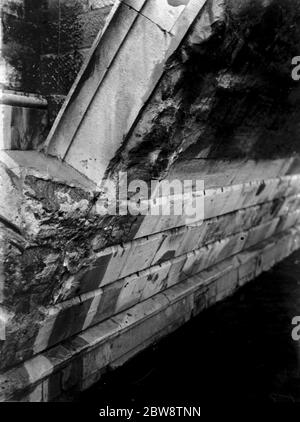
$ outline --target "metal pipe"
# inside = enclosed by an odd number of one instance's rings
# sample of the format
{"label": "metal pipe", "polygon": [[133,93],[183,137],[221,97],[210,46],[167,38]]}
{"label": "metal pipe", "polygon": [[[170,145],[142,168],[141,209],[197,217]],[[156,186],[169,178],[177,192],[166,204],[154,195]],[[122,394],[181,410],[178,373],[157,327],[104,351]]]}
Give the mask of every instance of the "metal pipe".
{"label": "metal pipe", "polygon": [[0,94],[0,104],[3,104],[11,106],[24,107],[31,108],[46,109],[48,104],[46,99],[36,94],[29,94],[11,91],[2,91]]}

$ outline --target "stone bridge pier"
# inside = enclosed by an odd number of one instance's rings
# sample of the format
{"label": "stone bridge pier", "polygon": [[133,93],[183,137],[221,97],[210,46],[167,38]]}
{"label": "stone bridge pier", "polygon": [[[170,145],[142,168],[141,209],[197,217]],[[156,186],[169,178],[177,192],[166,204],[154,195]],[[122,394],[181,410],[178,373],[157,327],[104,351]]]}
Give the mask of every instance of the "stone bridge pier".
{"label": "stone bridge pier", "polygon": [[[300,247],[300,125],[300,84],[294,76],[293,59],[300,55],[300,0],[293,0],[2,0],[2,24],[0,181],[0,401],[55,401],[91,387],[108,369],[117,368],[139,352],[175,330],[194,316],[230,295]],[[160,204],[171,203],[170,212],[161,213]],[[127,204],[134,204],[134,212],[128,212]],[[172,212],[179,203],[181,212]],[[168,189],[150,189],[161,185]],[[182,189],[189,185],[188,195]]]}

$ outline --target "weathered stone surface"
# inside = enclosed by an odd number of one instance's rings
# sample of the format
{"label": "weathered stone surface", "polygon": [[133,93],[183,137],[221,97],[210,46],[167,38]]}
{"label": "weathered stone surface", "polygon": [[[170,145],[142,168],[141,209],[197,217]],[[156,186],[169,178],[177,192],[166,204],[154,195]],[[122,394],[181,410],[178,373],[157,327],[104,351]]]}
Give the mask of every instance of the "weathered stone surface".
{"label": "weathered stone surface", "polygon": [[[34,353],[40,352],[81,331],[138,303],[142,302],[176,284],[210,267],[209,272],[215,273],[221,266],[217,264],[231,256],[240,253],[245,246],[249,247],[257,244],[283,229],[287,230],[299,222],[300,215],[297,211],[293,217],[284,217],[284,225],[278,217],[269,223],[252,228],[247,232],[227,238],[175,259],[171,259],[161,264],[105,286],[89,294],[85,294],[47,309],[40,308],[38,313],[29,313],[26,320],[21,323],[16,319],[7,323],[7,347],[17,348],[18,352],[13,358],[20,359],[28,358]],[[228,294],[233,288],[233,273],[217,288],[217,296],[220,300]],[[4,356],[2,360],[5,363],[10,350],[5,347],[1,350]],[[24,333],[15,346],[16,331]],[[99,279],[95,273],[95,289],[99,283]],[[82,290],[92,287],[83,285]]]}
{"label": "weathered stone surface", "polygon": [[[65,119],[58,123],[59,128],[69,126],[72,120],[72,127],[63,133],[68,133],[68,138],[62,139],[56,126],[51,133],[49,139],[54,135],[56,139],[52,144],[49,151],[53,154],[63,158],[73,139],[74,129],[76,133],[74,145],[79,143],[76,148],[69,148],[67,161],[76,167],[80,168],[82,172],[97,181],[101,179],[109,162],[120,145],[124,134],[129,131],[146,99],[150,94],[163,69],[163,63],[180,42],[184,34],[173,38],[166,32],[154,23],[123,3],[118,9],[109,26],[115,35],[108,38],[106,33],[91,58],[88,66],[84,71],[74,91],[70,94],[69,105],[65,110],[69,123]],[[91,136],[89,143],[85,142],[87,155],[85,160],[80,160],[78,153],[81,143],[85,137],[91,118],[96,125],[97,139],[101,138],[101,143],[97,142],[93,144]],[[106,52],[112,48],[114,56],[118,56],[118,60],[113,60],[107,73],[106,63],[98,60],[102,51]],[[136,20],[135,24],[124,29],[124,25],[117,26],[119,20],[130,21]],[[102,151],[100,155],[94,153],[92,159],[92,148],[98,150],[102,144]],[[83,83],[88,94],[83,97],[82,82],[88,79],[88,84]],[[122,74],[122,82],[115,83],[121,73]],[[101,94],[94,96],[98,89],[101,84]],[[107,91],[108,86],[115,90],[115,94]],[[87,110],[86,119],[81,120],[82,114]],[[93,109],[97,114],[97,119],[93,119]],[[197,2],[198,12],[202,5]],[[182,29],[187,30],[188,26],[182,25]],[[114,116],[118,116],[118,120],[112,121]],[[107,74],[106,78],[102,79],[102,74]],[[167,9],[163,9],[164,15],[167,14]],[[103,108],[104,97],[107,101]],[[102,131],[109,126],[110,130]],[[93,103],[92,109],[90,105],[91,99]],[[117,93],[122,91],[122,97]],[[126,86],[126,95],[123,91]],[[122,48],[118,48],[121,42]],[[95,69],[99,70],[97,75]],[[129,31],[130,36],[126,36]],[[114,101],[118,97],[118,102]]]}
{"label": "weathered stone surface", "polygon": [[205,189],[228,186],[235,184],[245,183],[257,180],[264,180],[282,176],[289,174],[295,174],[299,172],[297,156],[292,158],[271,160],[252,160],[247,158],[234,160],[194,159],[190,159],[186,161],[179,159],[174,166],[171,166],[170,170],[165,179],[171,182],[174,180],[186,180],[188,174],[189,179],[198,180],[203,180]]}
{"label": "weathered stone surface", "polygon": [[[125,167],[143,179],[156,177],[172,165],[176,168],[178,161],[185,162],[197,158],[237,159],[286,157],[298,151],[297,134],[298,108],[297,97],[298,87],[291,77],[290,59],[298,52],[300,43],[299,32],[295,26],[287,40],[285,35],[289,30],[289,26],[299,13],[299,5],[294,6],[293,2],[276,1],[265,3],[259,0],[254,7],[238,1],[239,7],[233,2],[218,2],[208,1],[182,49],[169,62],[165,74],[138,122],[124,142],[118,156],[111,163],[109,170],[113,173]],[[226,21],[223,14],[211,10],[218,4],[227,16]],[[149,159],[155,153],[155,161]],[[281,46],[288,44],[286,49]]]}
{"label": "weathered stone surface", "polygon": [[13,16],[19,18],[24,18],[25,12],[24,4],[24,0],[1,0],[1,6],[2,12]]}
{"label": "weathered stone surface", "polygon": [[[126,37],[119,55],[118,60],[114,61],[112,69],[108,73],[101,86],[101,95],[94,96],[92,107],[90,107],[76,134],[74,142],[66,157],[66,162],[76,168],[92,180],[100,182],[105,173],[108,164],[115,154],[120,145],[123,134],[128,132],[143,104],[143,99],[149,90],[149,82],[158,63],[163,61],[167,50],[171,42],[171,37],[145,18],[138,16],[135,25],[131,28],[134,33],[131,37]],[[140,55],[139,62],[128,60],[134,53]],[[122,75],[122,84],[115,84],[116,79]],[[84,157],[82,153],[83,139],[85,152]],[[93,134],[90,133],[93,127]],[[97,113],[97,119],[94,118]],[[105,120],[106,124],[102,125]],[[146,32],[147,36],[143,36]]]}
{"label": "weathered stone surface", "polygon": [[35,24],[25,20],[25,8],[24,4],[10,2],[6,2],[6,6],[2,11],[1,15],[2,29],[1,51],[2,61],[1,84],[10,89],[14,89],[27,92],[37,92],[39,84],[39,66],[40,44],[39,27]]}
{"label": "weathered stone surface", "polygon": [[88,49],[83,49],[77,50],[60,54],[54,54],[42,55],[40,63],[41,73],[41,82],[40,91],[46,95],[66,95],[69,91],[88,53]]}
{"label": "weathered stone surface", "polygon": [[[116,248],[110,248],[97,252],[97,242],[102,238],[101,234],[97,235],[93,242],[93,249],[98,255],[92,267],[83,274],[71,276],[67,283],[69,287],[69,295],[86,292],[101,287],[118,279],[143,270],[150,266],[156,265],[197,249],[202,246],[213,243],[226,237],[239,233],[241,229],[248,230],[255,226],[263,225],[269,221],[273,222],[276,217],[287,215],[287,211],[285,206],[286,202],[280,199],[258,206],[248,208],[216,218],[207,220],[195,227],[183,227],[164,232],[158,235],[153,235],[149,237],[124,244]],[[297,209],[300,200],[296,195],[294,204],[289,200],[289,212],[292,213],[290,218],[296,223],[297,213],[292,212]],[[293,222],[286,223],[285,217],[279,225],[289,224]],[[279,220],[275,219],[277,225]]]}
{"label": "weathered stone surface", "polygon": [[[63,250],[65,249],[66,240],[66,236],[74,236],[72,230],[76,230],[79,236],[79,227],[81,227],[86,236],[89,232],[90,240],[86,238],[86,242],[90,242],[94,241],[95,235],[95,230],[101,230],[101,224],[107,223],[107,218],[97,218],[93,210],[93,205],[95,198],[95,194],[88,191],[77,191],[75,187],[65,186],[59,183],[60,178],[58,176],[57,181],[51,181],[51,173],[46,173],[36,176],[27,172],[23,188],[28,197],[24,215],[19,215],[17,210],[19,210],[24,199],[21,199],[22,193],[22,189],[17,190],[14,196],[17,200],[19,194],[19,205],[12,207],[16,210],[15,221],[14,223],[20,231],[26,230],[27,234],[37,242],[37,238],[40,246],[44,246],[55,233],[55,240],[52,246],[54,251],[60,250],[64,243]],[[80,269],[76,258],[81,252],[84,257],[86,253],[82,245],[73,257],[71,252],[68,252],[65,258],[65,268],[75,275]],[[113,238],[109,239],[104,231],[102,241],[100,237],[97,241],[101,249],[109,242],[114,243]],[[96,253],[91,263],[95,264],[96,260],[101,258]],[[39,209],[41,213],[38,220],[34,215]],[[6,188],[11,185],[14,190],[16,183],[5,184]],[[127,239],[134,235],[134,233],[127,232]],[[69,222],[64,226],[62,216]],[[10,208],[7,206],[7,216],[11,214]],[[47,225],[40,223],[46,217]],[[74,247],[74,238],[68,248]],[[54,220],[51,222],[50,216],[52,213]],[[125,259],[126,255],[122,252],[121,256]],[[21,218],[25,218],[27,220],[22,223]],[[120,236],[122,236],[122,231],[120,226]],[[119,218],[119,225],[123,220]],[[46,248],[43,253],[48,253]],[[17,181],[18,177],[13,173]],[[113,221],[118,222],[117,217]],[[85,263],[89,263],[89,257]],[[118,271],[120,272],[122,266],[120,266]],[[114,279],[110,275],[109,280]],[[57,231],[58,226],[62,228]],[[56,164],[54,159],[54,169]],[[59,214],[55,218],[55,213]],[[74,223],[70,223],[74,218]],[[60,280],[60,284],[65,283]],[[53,162],[50,159],[49,164]],[[3,212],[5,216],[5,207]]]}
{"label": "weathered stone surface", "polygon": [[[257,2],[253,14],[249,11],[250,3],[225,1],[189,2],[189,6],[173,9],[168,1],[157,8],[159,2],[127,1],[137,9],[122,4],[119,9],[62,109],[61,142],[48,150],[68,159],[63,162],[35,153],[1,153],[1,227],[0,255],[3,263],[0,269],[1,329],[7,340],[0,345],[1,371],[19,363],[24,364],[3,374],[2,396],[7,399],[50,400],[70,389],[88,386],[110,365],[116,367],[158,338],[182,324],[196,313],[217,302],[300,246],[299,230],[290,228],[299,224],[299,164],[292,154],[297,151],[298,117],[297,87],[288,78],[287,62],[277,58],[286,28],[300,12],[297,7],[292,10],[290,1]],[[204,177],[208,183],[199,193],[205,206],[204,223],[188,228],[185,216],[100,216],[99,209],[105,195],[98,184],[104,174],[117,181],[118,171],[127,171],[130,180],[140,178],[144,180]],[[95,35],[95,26],[87,27],[87,17],[101,16],[101,8],[94,14],[90,9],[95,2],[49,2],[49,24],[56,35],[45,40],[45,48],[53,49],[53,55],[43,54],[44,90],[59,95],[67,92],[83,60],[78,57],[78,68],[74,63],[79,47],[88,45]],[[192,21],[197,5],[199,9],[206,3],[179,49],[175,51]],[[295,29],[288,51],[293,53],[299,34]],[[89,180],[66,163],[70,163],[95,182]],[[269,16],[276,16],[274,26],[269,25]],[[73,12],[81,14],[73,25]],[[275,151],[270,151],[271,140],[275,140]],[[74,143],[68,141],[75,135]]]}
{"label": "weathered stone surface", "polygon": [[84,13],[77,14],[76,5],[73,5],[76,7],[69,7],[67,10],[63,9],[58,18],[48,21],[43,30],[42,46],[41,46],[43,54],[57,54],[57,52],[63,53],[77,49],[87,48],[91,46],[94,40],[103,27],[111,7],[105,7],[100,9],[88,10]]}
{"label": "weathered stone surface", "polygon": [[24,19],[20,19],[8,13],[6,13],[2,10],[1,16],[2,20],[3,30],[3,40],[4,44],[13,43],[19,44],[25,47],[29,48],[38,53],[39,53],[40,45],[39,43],[40,41],[38,34],[39,28],[35,25],[30,22],[26,22]]}
{"label": "weathered stone surface", "polygon": [[1,85],[6,88],[24,92],[39,92],[40,80],[40,75],[39,58],[34,51],[26,49],[21,45],[16,45],[7,44],[3,46],[1,64],[3,77],[1,77]]}
{"label": "weathered stone surface", "polygon": [[[32,397],[38,397],[42,402],[61,395],[62,388],[77,387],[77,389],[88,387],[92,379],[99,379],[99,375],[110,365],[114,367],[119,365],[154,341],[181,325],[191,317],[227,295],[232,293],[239,283],[245,283],[244,274],[240,280],[240,271],[238,278],[236,269],[240,262],[235,258],[226,262],[210,271],[203,271],[201,276],[193,277],[178,286],[170,289],[164,294],[160,294],[142,304],[137,305],[114,318],[103,322],[70,340],[39,355],[19,366],[8,371],[0,376],[0,400],[29,400],[28,394],[35,393]],[[262,268],[255,256],[263,260],[268,255],[273,254],[278,260],[278,249],[275,244],[278,240],[282,243],[281,256],[287,255],[300,246],[299,228],[276,237],[270,242],[263,243],[251,253],[239,255],[244,268],[248,264],[247,277],[261,272]],[[40,383],[43,383],[43,396],[37,395]],[[230,279],[230,274],[236,275]]]}

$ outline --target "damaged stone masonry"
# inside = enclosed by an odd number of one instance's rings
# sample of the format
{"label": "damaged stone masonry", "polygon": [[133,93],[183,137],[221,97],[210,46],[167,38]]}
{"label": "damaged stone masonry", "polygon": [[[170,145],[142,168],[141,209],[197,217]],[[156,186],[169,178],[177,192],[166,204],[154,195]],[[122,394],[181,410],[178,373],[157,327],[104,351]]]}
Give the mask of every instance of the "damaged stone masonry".
{"label": "damaged stone masonry", "polygon": [[[105,1],[101,0],[48,0],[42,1],[2,0],[4,92],[2,103],[3,139],[0,143],[0,337],[0,397],[2,401],[54,401],[84,390],[96,382],[107,369],[117,367],[206,308],[221,300],[300,247],[299,211],[300,197],[299,151],[300,85],[292,77],[291,60],[300,52],[300,0],[192,0],[188,1],[148,0]],[[204,180],[204,222],[190,226],[185,225],[184,216],[122,215],[99,215],[99,204],[106,196],[100,185],[107,179],[117,183],[120,172],[126,172],[129,181],[140,179],[150,185],[152,180]],[[25,24],[29,36],[20,37],[18,31]],[[36,73],[26,67],[28,56]],[[77,62],[78,54],[86,58],[84,64]],[[58,97],[63,107],[52,107]]]}

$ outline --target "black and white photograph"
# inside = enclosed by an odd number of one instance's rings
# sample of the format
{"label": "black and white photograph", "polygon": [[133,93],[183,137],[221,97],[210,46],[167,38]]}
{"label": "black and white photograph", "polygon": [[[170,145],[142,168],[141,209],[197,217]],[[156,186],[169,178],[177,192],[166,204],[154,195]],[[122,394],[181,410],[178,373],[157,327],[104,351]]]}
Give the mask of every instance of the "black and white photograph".
{"label": "black and white photograph", "polygon": [[299,420],[300,405],[300,0],[0,0],[0,408],[3,420],[12,419],[15,411],[29,420],[84,418],[87,422],[108,419],[131,422],[149,417],[164,418],[172,417],[225,420],[238,413],[240,422],[252,413],[252,420],[276,413],[286,421]]}

